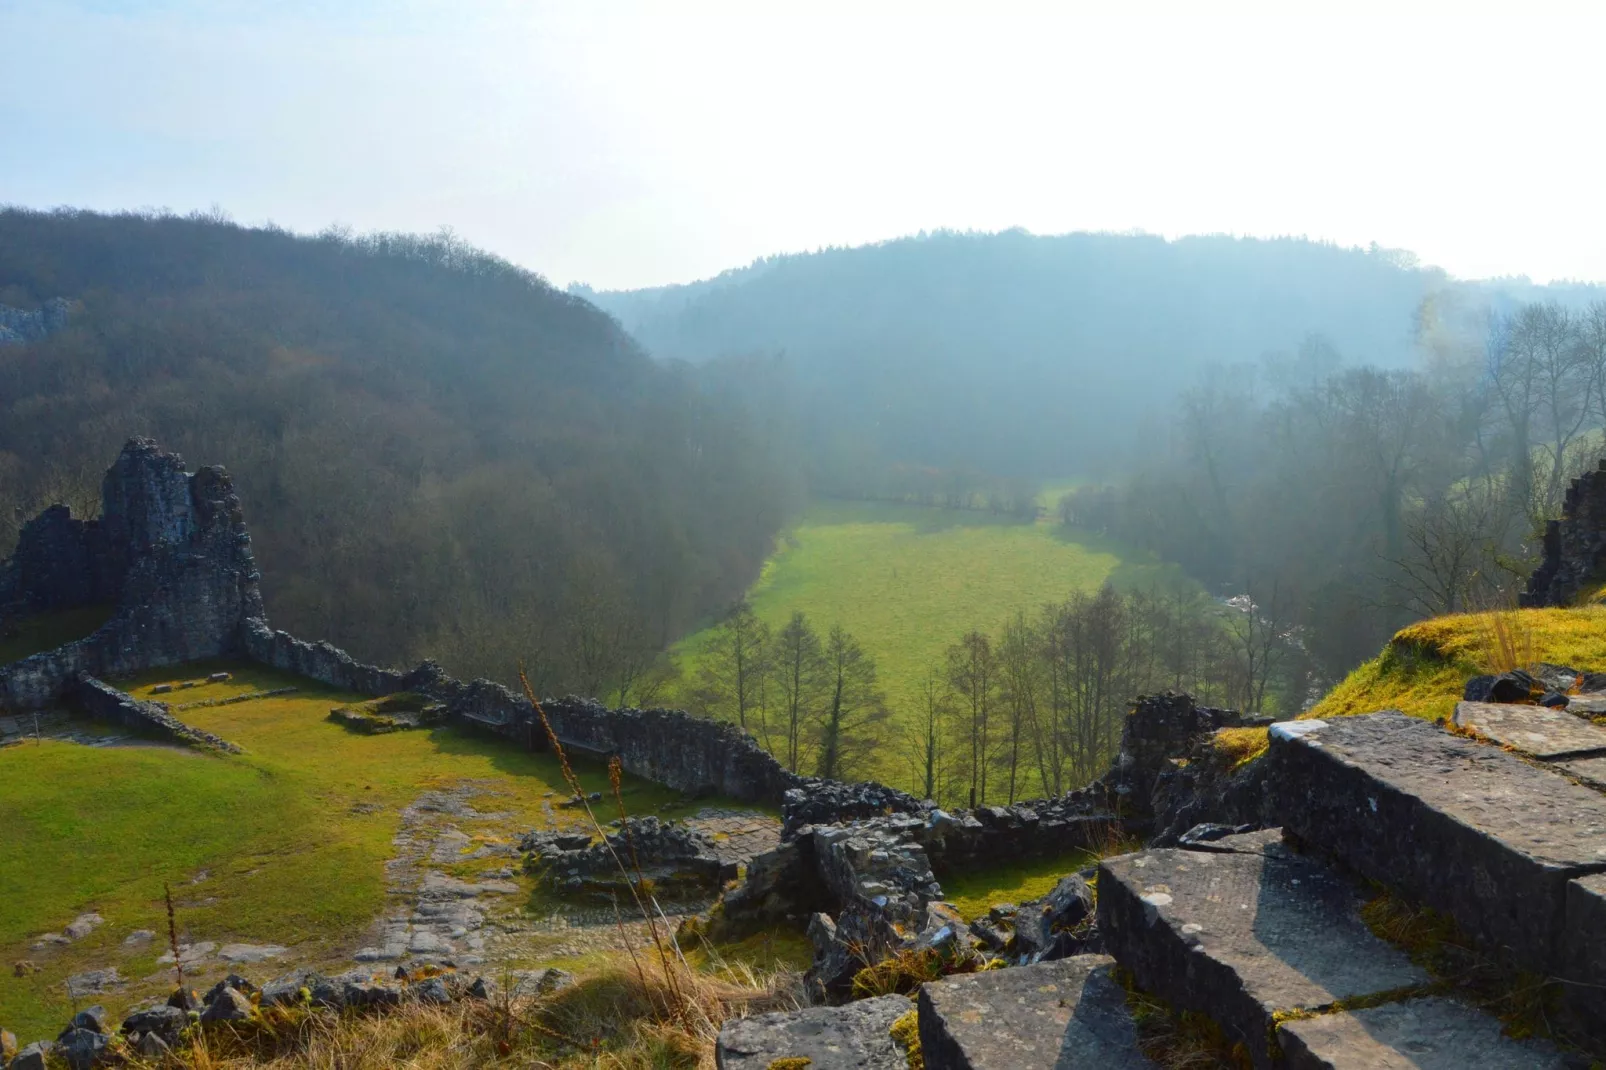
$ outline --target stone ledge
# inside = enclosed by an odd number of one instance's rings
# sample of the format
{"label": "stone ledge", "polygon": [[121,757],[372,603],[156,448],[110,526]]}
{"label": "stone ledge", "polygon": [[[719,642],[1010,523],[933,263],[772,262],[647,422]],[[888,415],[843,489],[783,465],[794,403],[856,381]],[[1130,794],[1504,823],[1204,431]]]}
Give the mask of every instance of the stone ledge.
{"label": "stone ledge", "polygon": [[1279,846],[1266,846],[1263,853],[1216,853],[1161,848],[1105,860],[1099,870],[1098,920],[1107,949],[1132,973],[1138,986],[1181,1010],[1202,1013],[1220,1025],[1230,1040],[1243,1043],[1259,1065],[1269,1065],[1267,1050],[1276,1016],[1287,1011],[1316,1011],[1344,1001],[1385,996],[1428,986],[1433,978],[1369,930],[1358,915],[1362,899],[1350,882],[1316,861]]}
{"label": "stone ledge", "polygon": [[1288,1070],[1493,1070],[1563,1070],[1571,1065],[1551,1044],[1535,1041],[1520,1041],[1504,1036],[1499,1021],[1475,1009],[1445,998],[1430,997],[1281,1023],[1277,1034]]}
{"label": "stone ledge", "polygon": [[1606,797],[1494,747],[1450,734],[1428,722],[1396,712],[1302,722],[1303,735],[1273,732],[1270,749],[1273,791],[1287,828],[1304,842],[1413,900],[1446,912],[1486,951],[1509,959],[1519,967],[1543,974],[1555,973],[1567,883],[1574,878],[1606,870]]}
{"label": "stone ledge", "polygon": [[1114,960],[1106,956],[1084,955],[1051,962],[966,975],[924,984],[919,995],[919,1029],[926,1070],[1053,1070],[1060,1067],[1096,1067],[1102,1070],[1153,1070],[1154,1065],[1138,1048],[1136,1029],[1126,1005],[1126,991],[1111,977]]}

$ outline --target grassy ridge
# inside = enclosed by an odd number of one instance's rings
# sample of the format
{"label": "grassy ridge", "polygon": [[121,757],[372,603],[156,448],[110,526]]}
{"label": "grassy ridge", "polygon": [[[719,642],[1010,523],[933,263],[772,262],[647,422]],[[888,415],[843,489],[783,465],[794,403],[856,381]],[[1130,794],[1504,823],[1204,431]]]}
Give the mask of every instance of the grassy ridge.
{"label": "grassy ridge", "polygon": [[1569,609],[1528,609],[1496,613],[1455,614],[1420,622],[1398,632],[1378,657],[1361,665],[1304,716],[1331,717],[1393,709],[1431,719],[1451,716],[1468,677],[1536,662],[1549,662],[1592,671],[1606,665],[1606,607],[1596,605]]}
{"label": "grassy ridge", "polygon": [[[162,883],[173,884],[182,938],[286,944],[310,959],[348,955],[385,904],[384,862],[393,855],[399,810],[429,788],[477,778],[502,793],[495,806],[533,827],[543,826],[542,795],[566,792],[555,760],[490,739],[443,730],[357,735],[325,720],[331,707],[354,697],[266,670],[231,665],[235,679],[162,697],[185,702],[287,686],[301,687],[297,693],[231,705],[183,710],[179,717],[245,747],[237,758],[156,746],[92,748],[70,743],[26,743],[0,750],[0,823],[8,860],[0,872],[0,1023],[22,1035],[53,1035],[72,1012],[62,984],[72,972],[115,963],[126,978],[158,974],[165,937],[130,956],[119,944],[135,928],[165,933]],[[32,952],[30,942],[90,909],[105,916],[106,925],[57,954]],[[626,800],[633,812],[673,814],[688,806],[676,792],[628,778]],[[588,790],[607,790],[605,769],[576,764]],[[28,977],[13,976],[12,962],[35,958],[44,969]],[[127,684],[141,698],[173,669]],[[214,666],[192,666],[183,675],[198,676]]]}
{"label": "grassy ridge", "polygon": [[[1070,541],[1053,521],[1026,522],[984,514],[872,502],[819,502],[787,534],[748,595],[757,614],[772,627],[780,627],[794,610],[802,610],[820,633],[841,622],[873,656],[896,719],[917,706],[919,685],[930,668],[941,664],[946,648],[972,627],[995,633],[1020,609],[1030,613],[1075,592],[1095,590],[1108,579],[1121,587],[1174,580],[1178,570],[1145,561],[1125,548],[1092,540]],[[685,672],[686,687],[675,699],[688,705],[711,628],[678,643],[672,652]],[[910,780],[895,745],[881,748],[876,775],[896,785]]]}

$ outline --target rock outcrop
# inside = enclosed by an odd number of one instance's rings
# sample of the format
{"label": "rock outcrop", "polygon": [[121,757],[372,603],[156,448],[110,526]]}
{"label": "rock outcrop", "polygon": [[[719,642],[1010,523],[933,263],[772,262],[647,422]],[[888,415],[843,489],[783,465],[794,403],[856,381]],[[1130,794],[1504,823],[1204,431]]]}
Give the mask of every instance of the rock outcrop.
{"label": "rock outcrop", "polygon": [[66,326],[70,312],[70,303],[61,297],[46,301],[39,309],[27,310],[0,304],[0,345],[17,345],[38,341]]}

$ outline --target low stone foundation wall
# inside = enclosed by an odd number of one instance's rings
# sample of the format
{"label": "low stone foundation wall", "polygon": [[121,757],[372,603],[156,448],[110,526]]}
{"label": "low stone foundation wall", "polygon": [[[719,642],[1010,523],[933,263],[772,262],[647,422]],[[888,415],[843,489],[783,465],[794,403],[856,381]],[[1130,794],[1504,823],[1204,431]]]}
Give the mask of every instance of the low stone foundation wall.
{"label": "low stone foundation wall", "polygon": [[376,697],[404,690],[402,673],[361,663],[342,650],[326,642],[310,643],[295,639],[286,632],[271,629],[263,618],[248,620],[243,630],[245,654],[253,661],[283,671],[318,681],[338,689]]}
{"label": "low stone foundation wall", "polygon": [[165,703],[141,701],[87,674],[78,678],[73,694],[78,703],[91,715],[139,732],[187,745],[209,747],[233,753],[242,752],[237,745],[183,723],[173,716]]}

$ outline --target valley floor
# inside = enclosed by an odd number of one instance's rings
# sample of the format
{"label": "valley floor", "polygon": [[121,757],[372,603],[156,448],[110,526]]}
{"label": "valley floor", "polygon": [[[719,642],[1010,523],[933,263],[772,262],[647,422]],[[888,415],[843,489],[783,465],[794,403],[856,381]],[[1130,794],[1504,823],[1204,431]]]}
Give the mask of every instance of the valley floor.
{"label": "valley floor", "polygon": [[[875,502],[817,501],[786,535],[748,596],[759,618],[778,629],[794,611],[802,611],[822,636],[838,622],[873,656],[894,717],[889,745],[879,748],[870,776],[901,788],[909,785],[910,771],[902,756],[898,724],[918,708],[921,684],[932,670],[941,668],[946,650],[972,628],[994,634],[1019,611],[1032,616],[1043,606],[1112,582],[1119,588],[1188,582],[1178,568],[1161,564],[1134,550],[1088,536],[1071,537],[1055,518],[1026,521],[984,513]],[[668,703],[697,711],[694,692],[713,630],[707,629],[678,642],[671,652],[683,670],[682,689]]]}

